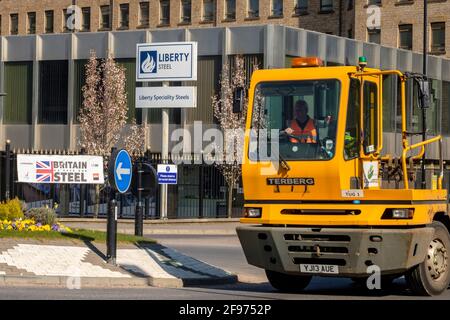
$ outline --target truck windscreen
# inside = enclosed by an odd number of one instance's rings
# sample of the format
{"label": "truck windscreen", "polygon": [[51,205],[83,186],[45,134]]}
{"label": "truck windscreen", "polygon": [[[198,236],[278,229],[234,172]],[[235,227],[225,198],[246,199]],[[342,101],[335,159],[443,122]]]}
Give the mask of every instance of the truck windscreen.
{"label": "truck windscreen", "polygon": [[252,115],[252,125],[250,135],[249,156],[250,160],[257,161],[273,160],[278,157],[285,160],[328,160],[333,158],[335,153],[336,137],[341,83],[335,79],[325,80],[290,81],[276,82],[261,82],[255,88]]}

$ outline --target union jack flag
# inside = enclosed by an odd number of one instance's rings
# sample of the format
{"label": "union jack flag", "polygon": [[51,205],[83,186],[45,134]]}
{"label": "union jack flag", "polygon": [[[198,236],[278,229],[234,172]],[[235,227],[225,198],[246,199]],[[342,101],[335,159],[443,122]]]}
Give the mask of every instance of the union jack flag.
{"label": "union jack flag", "polygon": [[53,163],[50,161],[37,161],[36,164],[36,180],[39,182],[53,182],[54,175],[53,168]]}

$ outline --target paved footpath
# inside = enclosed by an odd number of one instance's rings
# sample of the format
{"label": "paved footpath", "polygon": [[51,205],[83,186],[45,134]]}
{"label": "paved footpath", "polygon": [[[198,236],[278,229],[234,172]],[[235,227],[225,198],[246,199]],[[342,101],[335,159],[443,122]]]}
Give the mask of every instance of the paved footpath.
{"label": "paved footpath", "polygon": [[[144,220],[144,234],[149,235],[156,234],[163,235],[237,235],[235,230],[239,223],[239,219],[231,219],[180,219],[158,220]],[[106,231],[107,219],[77,218],[62,218],[58,221],[72,228],[78,228],[102,231]],[[119,233],[134,234],[134,219],[119,219],[117,228]]]}
{"label": "paved footpath", "polygon": [[138,245],[128,244],[118,244],[116,266],[105,262],[106,244],[72,240],[62,241],[46,241],[15,239],[1,239],[0,244],[0,285],[18,286],[23,285],[40,285],[64,287],[78,286],[83,287],[130,287],[137,286],[180,287],[192,285],[203,285],[233,283],[237,281],[237,277],[229,272],[182,254],[177,251],[158,244],[147,243]]}

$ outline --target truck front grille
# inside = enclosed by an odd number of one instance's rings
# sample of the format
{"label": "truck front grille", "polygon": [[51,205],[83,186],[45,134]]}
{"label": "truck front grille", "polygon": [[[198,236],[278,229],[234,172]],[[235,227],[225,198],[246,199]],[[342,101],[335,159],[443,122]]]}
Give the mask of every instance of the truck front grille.
{"label": "truck front grille", "polygon": [[284,239],[287,241],[310,241],[319,242],[323,241],[332,242],[350,242],[351,240],[350,236],[346,235],[337,235],[317,234],[284,234]]}
{"label": "truck front grille", "polygon": [[339,259],[321,258],[306,258],[294,257],[293,260],[294,264],[313,264],[330,265],[345,266],[347,262],[343,259]]}

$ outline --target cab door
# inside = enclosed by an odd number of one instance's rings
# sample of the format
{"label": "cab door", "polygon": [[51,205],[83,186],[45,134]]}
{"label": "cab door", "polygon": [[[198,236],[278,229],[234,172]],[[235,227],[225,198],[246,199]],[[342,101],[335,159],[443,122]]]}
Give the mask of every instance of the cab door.
{"label": "cab door", "polygon": [[[345,165],[350,176],[343,179],[350,179],[349,183],[349,189],[379,188],[380,183],[379,178],[379,161],[382,145],[381,141],[382,137],[381,119],[380,92],[378,77],[351,77],[350,80],[345,131],[344,136],[344,155]],[[344,185],[348,185],[344,180]]]}
{"label": "cab door", "polygon": [[361,96],[361,119],[360,123],[361,131],[360,156],[361,162],[360,173],[363,189],[379,189],[381,185],[380,162],[380,158],[382,147],[382,115],[380,102],[381,82],[381,76],[370,76],[362,78],[361,88],[360,92]]}

